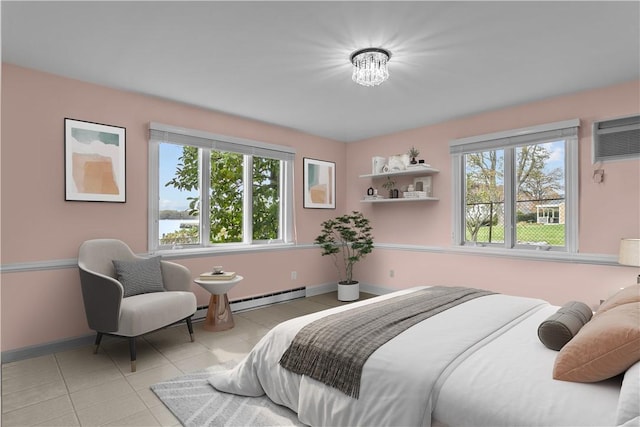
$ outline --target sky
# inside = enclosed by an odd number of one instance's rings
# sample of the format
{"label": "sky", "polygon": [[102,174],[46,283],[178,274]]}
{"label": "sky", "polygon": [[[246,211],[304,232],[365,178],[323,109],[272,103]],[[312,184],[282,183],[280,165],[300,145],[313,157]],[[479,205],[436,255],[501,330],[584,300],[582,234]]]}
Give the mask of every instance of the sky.
{"label": "sky", "polygon": [[182,147],[178,145],[161,143],[159,153],[160,160],[159,191],[159,210],[177,210],[181,211],[188,208],[187,196],[198,196],[198,191],[188,192],[175,189],[171,186],[165,187],[165,184],[174,177],[178,160],[182,153]]}

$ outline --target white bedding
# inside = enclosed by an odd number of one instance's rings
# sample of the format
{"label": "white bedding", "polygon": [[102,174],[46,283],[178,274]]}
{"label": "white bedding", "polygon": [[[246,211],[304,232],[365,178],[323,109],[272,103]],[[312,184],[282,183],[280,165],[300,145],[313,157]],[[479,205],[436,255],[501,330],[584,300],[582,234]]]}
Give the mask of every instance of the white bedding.
{"label": "white bedding", "polygon": [[[579,383],[553,380],[552,375],[554,360],[558,353],[545,347],[537,338],[537,327],[549,316],[556,312],[558,307],[546,306],[470,356],[451,373],[441,388],[433,416],[445,425],[456,426],[616,426],[616,409],[620,392],[621,378],[596,383]],[[464,402],[462,411],[459,402]]]}
{"label": "white bedding", "polygon": [[212,375],[210,382],[218,390],[248,396],[267,395],[270,399],[295,411],[303,423],[315,426],[359,425],[430,426],[433,418],[440,425],[458,426],[571,425],[615,425],[620,380],[593,384],[578,384],[551,380],[551,373],[556,352],[546,349],[536,338],[537,325],[558,309],[541,300],[501,295],[485,296],[452,308],[412,327],[378,349],[364,365],[359,399],[355,399],[305,376],[294,374],[280,367],[278,361],[299,329],[322,316],[423,288],[413,288],[283,322],[271,330],[235,369]]}

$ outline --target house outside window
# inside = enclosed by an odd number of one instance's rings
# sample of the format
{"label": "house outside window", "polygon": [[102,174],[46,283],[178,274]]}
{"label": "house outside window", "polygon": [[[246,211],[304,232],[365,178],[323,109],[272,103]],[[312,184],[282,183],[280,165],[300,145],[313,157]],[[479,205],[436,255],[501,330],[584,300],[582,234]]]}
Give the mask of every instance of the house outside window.
{"label": "house outside window", "polygon": [[504,249],[532,249],[550,251],[577,252],[578,144],[578,131],[579,123],[577,119],[492,134],[454,140],[450,144],[452,159],[454,203],[454,245],[459,246]]}
{"label": "house outside window", "polygon": [[149,166],[149,251],[168,249],[176,250],[201,248],[226,249],[292,242],[293,227],[293,164],[295,153],[292,148],[152,123],[150,127]]}

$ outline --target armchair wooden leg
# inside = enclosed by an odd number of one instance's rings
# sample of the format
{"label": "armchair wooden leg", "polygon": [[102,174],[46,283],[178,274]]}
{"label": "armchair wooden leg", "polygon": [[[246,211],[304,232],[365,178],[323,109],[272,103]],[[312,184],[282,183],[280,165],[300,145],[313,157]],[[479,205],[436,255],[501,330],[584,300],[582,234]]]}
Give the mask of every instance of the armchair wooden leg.
{"label": "armchair wooden leg", "polygon": [[99,332],[97,332],[94,349],[94,354],[96,354],[98,353],[98,349],[100,345],[103,334]]}
{"label": "armchair wooden leg", "polygon": [[186,320],[187,326],[189,331],[190,337],[191,342],[194,342],[193,328],[192,323],[191,317],[187,317]]}
{"label": "armchair wooden leg", "polygon": [[136,337],[130,337],[129,340],[129,345],[131,360],[131,372],[136,372],[136,357],[137,359],[136,350]]}

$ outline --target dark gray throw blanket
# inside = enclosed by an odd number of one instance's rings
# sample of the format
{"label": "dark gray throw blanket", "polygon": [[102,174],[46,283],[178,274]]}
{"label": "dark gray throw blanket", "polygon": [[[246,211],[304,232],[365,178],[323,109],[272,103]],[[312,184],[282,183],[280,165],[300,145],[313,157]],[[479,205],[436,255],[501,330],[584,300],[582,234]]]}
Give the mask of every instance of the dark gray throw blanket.
{"label": "dark gray throw blanket", "polygon": [[297,374],[306,375],[357,399],[359,395],[361,374],[364,364],[372,353],[385,343],[410,327],[449,308],[470,300],[494,293],[488,291],[462,287],[447,287],[435,286],[324,317],[303,327],[297,334],[279,362],[282,367]]}

